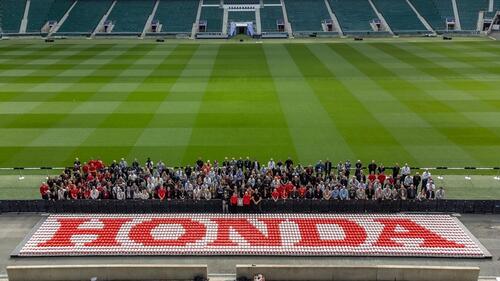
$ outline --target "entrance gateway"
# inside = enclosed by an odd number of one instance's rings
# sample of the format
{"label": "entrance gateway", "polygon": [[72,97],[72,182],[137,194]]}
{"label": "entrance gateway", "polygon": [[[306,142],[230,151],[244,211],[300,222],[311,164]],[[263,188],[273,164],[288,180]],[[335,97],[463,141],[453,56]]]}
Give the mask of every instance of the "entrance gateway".
{"label": "entrance gateway", "polygon": [[230,24],[230,28],[229,35],[232,36],[243,34],[250,36],[254,36],[255,34],[254,23],[252,22],[231,22]]}

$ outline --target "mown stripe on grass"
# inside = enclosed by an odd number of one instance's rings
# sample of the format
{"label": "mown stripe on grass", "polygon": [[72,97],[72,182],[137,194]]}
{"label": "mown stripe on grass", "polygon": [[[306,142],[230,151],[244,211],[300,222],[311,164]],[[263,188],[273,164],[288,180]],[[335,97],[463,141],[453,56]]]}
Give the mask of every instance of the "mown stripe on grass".
{"label": "mown stripe on grass", "polygon": [[[450,141],[464,149],[468,155],[464,155],[464,161],[468,159],[476,159],[470,163],[462,163],[465,165],[470,165],[485,164],[484,159],[469,151],[467,146],[477,144],[490,145],[497,141],[495,136],[494,136],[484,128],[479,127],[468,119],[460,112],[458,112],[447,103],[435,98],[431,91],[422,90],[417,82],[400,79],[397,84],[390,80],[376,79],[375,81],[394,96],[402,101],[413,111],[418,114],[439,130],[442,134],[447,136]],[[355,50],[351,50],[352,61],[357,61],[356,66],[362,71],[368,74],[376,69],[378,74],[388,77],[398,77],[400,73],[394,72],[380,64],[374,64],[373,60],[363,53],[369,53],[386,62],[399,63],[410,66],[407,74],[413,71],[415,76],[428,77],[437,80],[441,79],[440,74],[447,71],[443,69],[433,69],[431,65],[423,67],[417,59],[401,49],[389,44],[371,44],[364,47],[363,51]],[[446,84],[450,89],[454,89],[450,85]]]}
{"label": "mown stripe on grass", "polygon": [[[167,160],[169,165],[175,166],[188,163],[182,163],[186,149],[189,144],[193,127],[208,83],[219,48],[219,44],[207,45],[203,44],[198,46],[196,50],[186,64],[180,75],[170,87],[169,95],[159,102],[153,119],[137,141],[133,151],[137,155],[145,156],[158,155],[160,159]],[[158,80],[155,76],[153,81]]]}
{"label": "mown stripe on grass", "polygon": [[[11,165],[16,165],[16,159],[29,159],[29,155],[42,155],[47,154],[45,150],[50,151],[57,151],[62,152],[63,150],[57,150],[52,147],[49,149],[39,144],[46,142],[47,143],[53,142],[55,138],[69,138],[72,142],[72,146],[67,146],[64,150],[66,153],[70,153],[77,146],[81,144],[85,138],[89,136],[93,129],[88,129],[82,130],[77,134],[70,135],[70,134],[58,129],[49,129],[32,141],[36,145],[29,147],[27,147],[15,154]],[[38,115],[23,115],[25,119],[23,123],[16,125],[20,128],[22,124],[32,124],[36,122],[43,122],[39,125],[43,125],[47,128],[51,128],[55,126],[60,126],[65,123],[68,118],[73,119],[71,112],[64,114],[39,114],[40,119],[35,119]],[[111,56],[100,68],[104,68],[113,62],[121,60],[130,46],[124,49],[121,45],[118,49],[122,50],[118,52],[114,52],[115,56]],[[89,56],[85,55],[86,60],[80,61],[80,63],[90,60],[97,56],[107,49],[114,49],[112,48],[118,45],[110,45],[104,48],[98,48],[95,52],[91,53],[94,56]],[[64,165],[65,155],[60,154],[58,155],[54,155],[53,162],[50,161],[52,165]],[[68,93],[61,88],[50,93],[52,97],[57,96],[62,97]],[[84,79],[86,76],[82,76],[74,83],[77,88]],[[80,102],[75,102],[72,109],[76,109]],[[78,68],[79,64],[75,64],[72,68]],[[80,122],[86,122],[86,119],[80,119]],[[93,96],[86,96],[85,98],[89,99]],[[106,85],[103,84],[98,86],[101,87]],[[97,93],[97,88],[96,91],[95,96]]]}
{"label": "mown stripe on grass", "polygon": [[[423,51],[415,46],[403,44],[397,49],[393,49],[389,50],[391,54],[396,54],[399,49],[401,53],[398,58],[413,62],[412,67],[417,67],[420,71],[425,73],[431,78],[435,79],[439,83],[449,85],[457,94],[459,93],[465,101],[447,101],[447,104],[454,108],[457,112],[497,112],[499,103],[489,102],[492,100],[499,101],[500,99],[496,85],[499,75],[494,74],[490,75],[492,81],[483,80],[483,76],[487,76],[484,69],[477,74],[471,75],[471,72],[477,73],[477,69],[471,65],[468,72],[459,71],[453,66],[467,64],[449,57],[433,49],[429,49],[422,46],[423,50],[443,63],[432,61],[420,55],[414,53]],[[453,79],[446,79],[439,73],[448,73],[454,77]],[[440,99],[439,95],[435,98]],[[431,68],[435,70],[430,71]]]}
{"label": "mown stripe on grass", "polygon": [[[493,64],[491,64],[492,58],[491,56],[487,57],[475,55],[476,54],[455,48],[451,45],[443,46],[432,44],[402,44],[398,47],[412,53],[416,56],[423,57],[424,51],[428,56],[432,56],[432,62],[439,66],[452,70],[450,73],[456,74],[458,79],[466,79],[481,83],[487,83],[491,86],[490,80],[497,81],[500,74],[500,66]],[[489,88],[495,88],[494,86]],[[426,59],[430,61],[427,57]]]}
{"label": "mown stripe on grass", "polygon": [[[272,157],[285,155],[294,157],[295,153],[292,141],[288,132],[286,123],[277,99],[273,82],[270,76],[262,47],[257,45],[221,45],[213,66],[207,88],[196,116],[188,147],[183,159],[183,163],[191,163],[198,157],[222,160],[223,157],[247,157],[254,158],[264,161]],[[265,113],[260,111],[259,107],[264,101],[268,107],[275,108],[275,111]],[[240,112],[231,114],[233,106],[241,106],[241,102],[245,104]],[[214,105],[218,112],[212,112]]]}
{"label": "mown stripe on grass", "polygon": [[299,160],[305,165],[314,163],[320,159],[350,159],[356,157],[351,148],[346,142],[343,135],[339,131],[334,121],[323,106],[296,63],[293,56],[284,45],[264,45],[267,60],[270,73],[273,77],[276,90],[284,115],[287,121],[288,126]]}
{"label": "mown stripe on grass", "polygon": [[[11,117],[9,116],[4,116],[6,120],[11,120],[8,122],[2,122],[2,127],[18,128],[22,128],[26,126],[33,126],[38,122],[51,122],[46,124],[47,127],[51,127],[59,120],[64,117],[65,114],[61,114],[60,107],[57,103],[51,103],[47,104],[43,101],[38,101],[36,105],[32,107],[28,107],[29,111],[24,114]],[[46,80],[35,85],[29,90],[44,96],[44,100],[49,100],[62,94],[65,94],[72,85],[53,83],[51,78],[47,76]],[[45,114],[51,114],[51,109],[46,107],[49,105],[55,106],[52,110],[58,114],[54,116],[59,118],[44,118]],[[70,103],[68,104],[63,104],[65,110],[68,114],[72,107],[77,107],[78,103]],[[28,114],[31,113],[36,113],[41,111],[46,113],[39,116]],[[78,68],[78,63],[69,68]],[[66,57],[62,57],[53,63],[64,59]],[[92,58],[94,56],[88,55],[86,59]],[[43,88],[46,90],[34,90],[35,88],[39,89]],[[78,86],[77,82],[72,86]],[[23,95],[25,93],[19,93],[19,95]],[[78,54],[74,54],[75,56],[79,56]]]}
{"label": "mown stripe on grass", "polygon": [[[123,54],[125,59],[103,66],[103,69],[109,69],[113,70],[114,75],[109,77],[103,88],[93,97],[92,101],[97,101],[100,95],[116,92],[120,97],[115,107],[105,114],[104,118],[95,123],[95,127],[86,139],[67,156],[66,162],[70,162],[72,158],[77,157],[87,158],[98,157],[102,158],[107,161],[111,160],[108,155],[97,150],[85,148],[95,146],[95,144],[115,146],[115,151],[121,151],[120,157],[127,157],[133,146],[141,134],[145,127],[153,117],[154,104],[142,104],[149,107],[141,110],[151,113],[125,115],[127,118],[119,118],[123,116],[120,112],[126,112],[137,109],[141,104],[138,104],[126,102],[129,97],[143,84],[147,77],[163,64],[175,56],[175,52],[180,49],[179,45],[171,45],[167,46],[155,45],[144,45],[138,44]],[[149,62],[150,68],[147,70],[137,72],[136,67],[142,60],[147,59],[149,55],[159,51],[163,53],[163,59]],[[130,75],[135,72],[136,77],[130,84],[123,81],[121,75]],[[133,118],[134,122],[138,123],[140,126],[127,126],[128,116]]]}
{"label": "mown stripe on grass", "polygon": [[[29,77],[39,69],[45,67],[49,67],[49,64],[53,64],[72,56],[76,56],[81,51],[81,47],[74,47],[68,45],[48,52],[44,54],[33,51],[33,52],[24,56],[22,61],[17,61],[11,65],[1,73],[7,73],[10,75],[0,75],[0,81],[3,85],[0,89],[0,101],[18,101],[23,100],[26,96],[35,91],[33,89],[37,84],[29,83],[14,83],[17,78],[24,77]],[[45,100],[45,95],[40,95],[40,100]],[[55,55],[57,58],[52,60],[48,58]],[[33,65],[37,63],[39,65]]]}
{"label": "mown stripe on grass", "polygon": [[[445,136],[441,134],[425,120],[411,110],[402,102],[393,96],[354,65],[337,52],[337,46],[313,45],[308,46],[319,59],[337,78],[352,95],[364,105],[371,114],[368,119],[364,118],[358,121],[369,127],[375,118],[386,128],[387,133],[392,135],[412,156],[416,161],[411,165],[429,166],[452,162],[463,159],[464,151],[458,146],[449,144]],[[376,160],[383,161],[386,165],[393,164],[392,161],[403,163],[411,160],[400,157],[399,153],[393,153],[395,149],[380,145],[380,149],[387,154],[384,158]],[[436,162],[435,152],[442,153],[446,157]],[[367,146],[372,141],[371,137],[366,142]],[[382,131],[374,134],[382,134]]]}
{"label": "mown stripe on grass", "polygon": [[[63,103],[67,108],[64,114],[60,114],[57,107],[53,108],[55,113],[49,111],[45,114],[28,114],[20,115],[9,123],[7,127],[22,128],[32,127],[35,128],[54,128],[45,130],[36,136],[30,139],[31,144],[23,149],[17,149],[10,154],[8,158],[4,158],[3,166],[24,165],[29,165],[21,161],[26,158],[32,160],[36,157],[26,156],[31,155],[39,156],[37,152],[41,149],[51,151],[53,147],[51,149],[40,147],[32,148],[44,143],[51,144],[56,143],[61,144],[61,143],[77,145],[81,139],[90,133],[90,130],[65,131],[55,127],[60,127],[67,118],[71,118],[71,110],[73,110],[81,103],[77,102],[70,103],[72,104]],[[50,96],[58,96],[65,95],[67,92],[61,89],[51,91]],[[30,111],[34,112],[43,109],[45,102],[44,101]],[[93,56],[89,55],[84,56],[87,60],[91,59],[105,49],[101,48]],[[64,159],[53,158],[58,166]],[[85,119],[75,119],[76,124],[85,122]],[[26,138],[25,134],[20,134],[18,138]],[[79,87],[78,81],[75,81],[74,87]],[[113,48],[110,44],[106,49]],[[56,102],[50,102],[50,104],[59,104]],[[77,64],[72,68],[78,68]],[[73,126],[77,128],[78,126]]]}
{"label": "mown stripe on grass", "polygon": [[[148,123],[145,124],[140,136],[136,139],[135,144],[127,156],[130,158],[153,157],[153,155],[157,155],[159,159],[167,159],[173,162],[173,166],[181,164],[185,149],[189,141],[189,136],[191,132],[191,128],[194,122],[195,114],[179,107],[178,109],[181,114],[165,111],[165,108],[169,106],[169,100],[176,97],[179,93],[178,88],[191,84],[185,79],[200,67],[200,60],[207,56],[207,51],[214,61],[217,47],[204,48],[199,45],[189,45],[187,44],[178,46],[167,59],[148,75],[143,84],[143,89],[135,92],[135,96],[131,100],[143,100],[154,101],[154,106],[150,112],[154,113]],[[192,87],[193,93],[200,94],[200,89],[196,87]],[[206,66],[209,73],[211,70],[211,63]],[[154,87],[157,91],[152,91],[150,87]],[[168,112],[166,115],[161,112]]]}

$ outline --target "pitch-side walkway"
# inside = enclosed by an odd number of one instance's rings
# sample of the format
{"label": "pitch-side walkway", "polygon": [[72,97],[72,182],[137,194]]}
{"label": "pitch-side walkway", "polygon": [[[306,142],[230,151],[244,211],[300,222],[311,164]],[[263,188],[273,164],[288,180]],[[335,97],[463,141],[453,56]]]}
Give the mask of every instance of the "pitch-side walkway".
{"label": "pitch-side walkway", "polygon": [[235,264],[298,264],[302,265],[313,264],[346,264],[355,265],[392,264],[396,265],[403,264],[469,266],[481,266],[480,274],[484,280],[495,280],[494,276],[500,276],[500,215],[464,215],[459,218],[462,222],[489,251],[493,255],[492,259],[457,259],[435,258],[393,258],[331,257],[118,257],[107,257],[85,258],[80,257],[68,258],[10,258],[10,254],[40,219],[40,214],[1,214],[0,219],[0,281],[2,281],[6,265],[44,264],[48,263],[55,264],[66,264],[129,263],[150,264],[159,263],[166,264],[170,263],[181,264],[208,264],[209,273],[220,280],[228,280],[229,274],[235,274]]}

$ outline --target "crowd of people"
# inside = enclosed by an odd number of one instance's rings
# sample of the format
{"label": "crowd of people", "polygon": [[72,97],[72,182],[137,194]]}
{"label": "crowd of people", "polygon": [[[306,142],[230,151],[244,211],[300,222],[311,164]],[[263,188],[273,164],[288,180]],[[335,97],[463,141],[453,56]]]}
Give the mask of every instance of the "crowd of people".
{"label": "crowd of people", "polygon": [[425,200],[444,199],[446,193],[442,187],[437,188],[430,172],[426,169],[421,176],[418,172],[413,174],[407,163],[401,167],[398,163],[389,169],[373,160],[365,167],[359,159],[353,166],[350,161],[340,162],[336,166],[329,160],[319,161],[314,165],[304,166],[297,164],[290,158],[283,162],[271,159],[264,164],[248,158],[226,159],[222,162],[198,159],[193,166],[168,168],[162,160],[155,163],[149,158],[141,165],[136,158],[130,165],[123,157],[120,161],[114,161],[108,165],[97,158],[83,163],[77,158],[73,163],[73,167],[67,168],[59,176],[51,177],[40,185],[41,198],[48,200],[101,200],[111,199],[120,200],[139,199],[176,200],[200,200],[221,199],[225,210],[231,206],[258,206],[264,200]]}

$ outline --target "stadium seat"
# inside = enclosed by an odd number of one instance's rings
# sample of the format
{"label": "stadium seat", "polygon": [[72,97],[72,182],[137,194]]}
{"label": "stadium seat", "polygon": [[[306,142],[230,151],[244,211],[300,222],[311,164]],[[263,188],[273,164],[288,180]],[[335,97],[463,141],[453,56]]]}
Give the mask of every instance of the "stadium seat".
{"label": "stadium seat", "polygon": [[103,16],[108,10],[112,2],[111,0],[85,0],[83,1],[78,1],[74,8],[72,9],[64,23],[60,28],[57,33],[60,34],[83,34],[90,35],[94,30]]}
{"label": "stadium seat", "polygon": [[21,22],[23,17],[26,4],[26,0],[2,0],[0,8],[0,19],[1,17],[0,25],[1,23],[0,30],[4,33],[19,33]]}
{"label": "stadium seat", "polygon": [[147,19],[150,15],[153,9],[155,1],[131,0],[119,0],[114,7],[107,19],[113,22],[114,26],[112,33],[125,34],[132,34],[139,35],[143,30],[145,26]]}
{"label": "stadium seat", "polygon": [[373,2],[377,8],[380,13],[382,13],[389,26],[390,26],[393,32],[400,34],[412,34],[424,32],[427,32],[427,30],[414,12],[410,7],[405,0],[373,0]]}
{"label": "stadium seat", "polygon": [[159,4],[155,17],[159,21],[162,26],[161,32],[178,32],[191,33],[193,24],[196,20],[196,16],[198,8],[199,1],[193,0],[162,0]]}
{"label": "stadium seat", "polygon": [[322,0],[287,0],[285,3],[289,22],[291,23],[294,32],[319,32],[323,31],[322,25],[322,21],[326,19],[331,19],[324,1]]}
{"label": "stadium seat", "polygon": [[200,21],[206,21],[207,25],[206,30],[208,32],[222,32],[223,20],[223,9],[222,9],[218,7],[203,7],[201,12]]}
{"label": "stadium seat", "polygon": [[488,11],[489,0],[456,0],[458,8],[461,26],[462,30],[471,31],[477,31],[477,24],[480,11]]}

